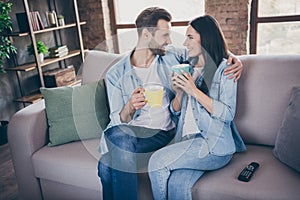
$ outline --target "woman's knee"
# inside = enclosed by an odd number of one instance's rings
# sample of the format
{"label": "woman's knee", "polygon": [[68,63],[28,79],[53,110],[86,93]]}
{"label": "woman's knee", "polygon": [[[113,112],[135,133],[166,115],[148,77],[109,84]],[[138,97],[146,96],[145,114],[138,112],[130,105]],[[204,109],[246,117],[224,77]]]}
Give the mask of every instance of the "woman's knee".
{"label": "woman's knee", "polygon": [[158,162],[157,163],[157,159],[156,152],[154,152],[151,156],[149,160],[148,166],[148,170],[151,171],[156,171],[153,169],[155,169]]}
{"label": "woman's knee", "polygon": [[161,150],[157,150],[159,151],[154,152],[151,156],[149,160],[148,166],[148,170],[151,171],[156,171],[161,169],[165,167],[166,167],[166,165],[163,158],[164,158],[164,156]]}

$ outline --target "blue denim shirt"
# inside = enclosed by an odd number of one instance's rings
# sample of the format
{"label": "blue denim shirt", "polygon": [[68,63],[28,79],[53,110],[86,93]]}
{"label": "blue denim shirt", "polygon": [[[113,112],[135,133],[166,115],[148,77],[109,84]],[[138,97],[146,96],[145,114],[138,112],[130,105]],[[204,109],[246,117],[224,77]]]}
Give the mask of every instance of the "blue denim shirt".
{"label": "blue denim shirt", "polygon": [[[191,97],[191,103],[194,117],[202,138],[207,142],[209,153],[220,156],[225,155],[232,154],[237,151],[242,151],[246,149],[245,145],[239,134],[239,133],[233,121],[235,115],[236,109],[237,83],[232,79],[228,79],[228,76],[224,76],[224,70],[227,66],[225,59],[217,69],[214,75],[209,93],[209,95],[213,100],[213,106],[212,113],[209,113],[195,98]],[[182,106],[181,111],[175,113],[171,106],[171,111],[173,115],[178,117],[178,121],[175,140],[180,142],[183,128],[183,124],[185,120],[185,116],[187,107],[187,95],[185,94],[182,100]],[[200,85],[203,79],[202,75],[196,79],[195,84]]]}
{"label": "blue denim shirt", "polygon": [[[126,103],[127,103],[135,89],[143,84],[139,77],[136,74],[130,61],[130,56],[132,55],[133,51],[132,51],[113,66],[109,70],[106,74],[106,85],[109,103],[110,109],[110,122],[106,129],[110,128],[110,127],[122,124],[120,117],[120,113]],[[165,88],[166,93],[169,99],[170,100],[174,98],[174,93],[172,92],[171,81],[171,66],[184,62],[189,58],[185,49],[176,48],[172,46],[168,46],[166,49],[166,55],[162,56],[155,56],[159,76],[161,81]],[[104,138],[102,133],[99,149],[102,154],[108,151]],[[141,110],[137,110],[132,118],[134,119],[139,116]]]}

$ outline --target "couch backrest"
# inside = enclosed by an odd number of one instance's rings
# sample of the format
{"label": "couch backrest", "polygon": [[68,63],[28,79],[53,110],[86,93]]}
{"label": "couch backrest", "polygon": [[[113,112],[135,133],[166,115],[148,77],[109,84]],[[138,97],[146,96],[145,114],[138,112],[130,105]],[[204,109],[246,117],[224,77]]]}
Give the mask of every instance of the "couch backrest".
{"label": "couch backrest", "polygon": [[245,55],[239,57],[243,63],[244,69],[242,76],[238,83],[237,113],[235,119],[235,121],[240,132],[246,143],[251,143],[269,145],[274,145],[275,139],[282,122],[284,113],[288,105],[292,87],[295,86],[300,86],[300,55]]}
{"label": "couch backrest", "polygon": [[[242,76],[238,83],[237,113],[235,119],[236,124],[242,136],[246,143],[250,143],[268,145],[274,145],[277,133],[280,127],[283,117],[291,92],[292,86],[300,86],[300,55],[276,55],[272,56],[260,55],[245,55],[238,57],[243,61],[244,68]],[[86,53],[85,61],[83,65],[82,74],[84,84],[96,81],[104,77],[108,69],[122,57],[122,55],[103,52],[101,51],[91,50]]]}
{"label": "couch backrest", "polygon": [[86,52],[85,56],[85,60],[82,66],[82,80],[83,84],[94,82],[99,80],[105,78],[105,74],[111,66],[117,62],[123,56],[119,54],[108,53],[103,51],[93,50],[91,50]]}

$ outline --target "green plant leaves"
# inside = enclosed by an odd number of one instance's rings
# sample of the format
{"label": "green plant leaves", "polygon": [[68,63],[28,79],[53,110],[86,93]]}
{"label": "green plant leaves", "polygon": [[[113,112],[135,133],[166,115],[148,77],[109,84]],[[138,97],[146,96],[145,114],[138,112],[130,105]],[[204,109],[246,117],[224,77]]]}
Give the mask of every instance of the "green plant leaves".
{"label": "green plant leaves", "polygon": [[9,14],[11,12],[11,8],[13,4],[10,2],[8,2],[0,1],[0,73],[4,73],[3,66],[4,59],[9,59],[11,54],[16,54],[17,52],[17,50],[15,46],[13,46],[10,40],[8,35],[12,30],[12,23]]}
{"label": "green plant leaves", "polygon": [[[37,50],[40,55],[40,53],[47,54],[48,52],[48,46],[45,45],[43,41],[36,41]],[[34,53],[33,45],[28,45],[30,46],[27,46],[28,53],[31,55],[35,54]]]}

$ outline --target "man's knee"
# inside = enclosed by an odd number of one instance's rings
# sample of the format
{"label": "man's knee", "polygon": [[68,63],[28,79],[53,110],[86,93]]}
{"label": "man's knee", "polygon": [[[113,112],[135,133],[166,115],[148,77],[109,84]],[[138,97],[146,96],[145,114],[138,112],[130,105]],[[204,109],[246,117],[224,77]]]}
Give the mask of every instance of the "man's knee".
{"label": "man's knee", "polygon": [[134,152],[137,140],[133,133],[131,129],[125,126],[116,126],[109,129],[104,133],[108,142],[110,147],[116,147],[116,148],[131,152]]}
{"label": "man's knee", "polygon": [[107,153],[102,155],[98,162],[98,174],[99,178],[101,176],[108,176],[106,175],[110,174],[110,168],[111,162],[111,158],[109,153]]}
{"label": "man's knee", "polygon": [[98,163],[98,175],[101,180],[101,182],[110,182],[111,174],[111,170],[109,166],[99,160]]}

